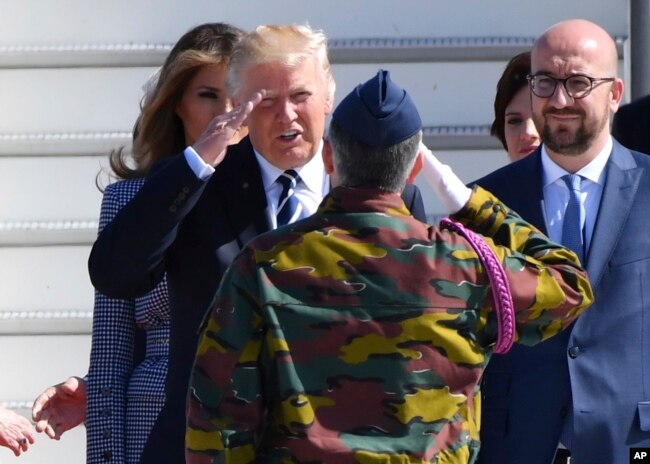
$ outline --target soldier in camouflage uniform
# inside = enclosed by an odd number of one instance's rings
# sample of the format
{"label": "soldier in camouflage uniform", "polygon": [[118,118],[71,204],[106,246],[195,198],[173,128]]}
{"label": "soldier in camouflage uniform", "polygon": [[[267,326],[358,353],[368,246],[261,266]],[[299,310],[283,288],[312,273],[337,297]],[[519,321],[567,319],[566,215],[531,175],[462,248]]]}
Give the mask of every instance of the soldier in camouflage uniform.
{"label": "soldier in camouflage uniform", "polygon": [[[473,463],[479,451],[480,403],[479,382],[498,336],[488,278],[470,242],[457,233],[424,224],[411,217],[399,195],[417,155],[421,134],[421,120],[408,94],[391,81],[385,70],[356,89],[335,110],[324,152],[325,165],[335,186],[314,216],[255,238],[233,263],[222,282],[213,307],[204,323],[190,384],[186,452],[187,463]],[[575,254],[548,239],[484,189],[469,190],[446,166],[439,165],[439,195],[458,221],[482,235],[505,267],[516,310],[516,335],[519,343],[535,344],[569,325],[592,301],[591,288]]]}

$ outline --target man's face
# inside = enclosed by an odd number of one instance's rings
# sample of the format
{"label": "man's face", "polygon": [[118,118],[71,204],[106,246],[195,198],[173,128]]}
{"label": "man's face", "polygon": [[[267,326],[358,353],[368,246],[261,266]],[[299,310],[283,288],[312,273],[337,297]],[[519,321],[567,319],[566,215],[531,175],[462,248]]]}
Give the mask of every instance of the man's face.
{"label": "man's face", "polygon": [[245,98],[258,90],[266,90],[265,97],[248,117],[247,122],[250,139],[255,149],[273,165],[284,170],[305,165],[316,153],[321,143],[324,132],[326,115],[330,113],[333,103],[329,97],[322,70],[318,61],[314,56],[291,68],[278,62],[260,64],[251,66],[243,73],[243,84],[238,94]]}
{"label": "man's face", "polygon": [[[568,95],[562,83],[558,82],[554,94],[547,98],[541,98],[531,93],[533,119],[543,141],[549,151],[564,155],[580,155],[587,151],[609,133],[609,118],[613,99],[611,82],[595,82],[592,91],[584,98],[576,99]],[[537,51],[532,67],[532,74],[543,73],[555,78],[565,78],[579,74],[597,78],[611,77],[604,66],[599,66],[598,60],[591,57],[589,53],[564,53],[548,47],[542,47]]]}

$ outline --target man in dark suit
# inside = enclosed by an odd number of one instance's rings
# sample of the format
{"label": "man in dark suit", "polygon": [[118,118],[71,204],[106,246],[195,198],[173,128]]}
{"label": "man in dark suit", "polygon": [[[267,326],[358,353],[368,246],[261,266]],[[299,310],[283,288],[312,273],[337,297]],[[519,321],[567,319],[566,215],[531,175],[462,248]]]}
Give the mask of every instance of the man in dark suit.
{"label": "man in dark suit", "polygon": [[[515,346],[507,355],[494,355],[487,368],[483,383],[482,445],[478,462],[482,464],[629,464],[629,447],[650,447],[650,300],[647,283],[650,273],[650,216],[647,205],[650,194],[650,158],[621,146],[609,133],[609,116],[617,109],[623,93],[623,81],[617,77],[617,48],[608,33],[596,25],[583,20],[570,20],[552,26],[534,43],[530,82],[533,118],[544,143],[536,152],[477,181],[550,236],[582,254],[595,294],[595,303],[567,331],[534,347]],[[578,181],[581,191],[571,191],[565,179]]]}
{"label": "man in dark suit", "polygon": [[[226,86],[238,109],[214,119],[192,147],[154,168],[139,193],[100,234],[88,259],[91,279],[97,289],[108,296],[126,298],[139,296],[153,288],[166,271],[169,291],[171,318],[170,359],[165,404],[142,456],[142,463],[184,463],[185,399],[200,325],[226,268],[249,240],[285,221],[293,222],[314,212],[329,188],[320,153],[326,117],[333,105],[335,86],[327,57],[325,35],[304,26],[261,26],[244,38],[233,52]],[[424,210],[419,193],[410,188],[405,203],[417,217],[423,219]],[[227,143],[245,120],[250,134],[237,145],[227,147]],[[280,179],[292,178],[291,188],[285,188]],[[289,216],[284,218],[285,204],[292,206]]]}
{"label": "man in dark suit", "polygon": [[638,151],[646,154],[650,154],[650,94],[620,107],[614,116],[612,127],[612,135],[622,144],[629,149]]}

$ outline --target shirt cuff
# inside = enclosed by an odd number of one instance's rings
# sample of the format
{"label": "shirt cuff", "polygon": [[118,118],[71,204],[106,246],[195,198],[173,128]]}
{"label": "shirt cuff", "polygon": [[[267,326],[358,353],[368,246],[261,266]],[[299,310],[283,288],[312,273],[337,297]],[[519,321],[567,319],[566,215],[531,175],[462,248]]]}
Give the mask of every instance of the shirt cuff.
{"label": "shirt cuff", "polygon": [[198,178],[204,181],[210,178],[215,171],[214,167],[204,162],[202,158],[198,154],[190,145],[184,151],[184,155],[187,162],[190,168],[196,176]]}

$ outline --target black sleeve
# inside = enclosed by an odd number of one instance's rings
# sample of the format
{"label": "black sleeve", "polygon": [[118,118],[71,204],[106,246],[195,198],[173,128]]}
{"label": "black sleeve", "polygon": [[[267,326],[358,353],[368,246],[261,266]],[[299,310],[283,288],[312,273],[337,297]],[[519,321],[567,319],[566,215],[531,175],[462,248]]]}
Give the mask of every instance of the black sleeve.
{"label": "black sleeve", "polygon": [[151,290],[159,283],[165,272],[165,254],[174,241],[180,224],[199,199],[207,183],[197,178],[188,165],[182,153],[171,158],[161,161],[147,178],[146,182],[135,196],[100,233],[92,248],[88,263],[90,278],[95,288],[109,297],[126,299],[139,297]]}

